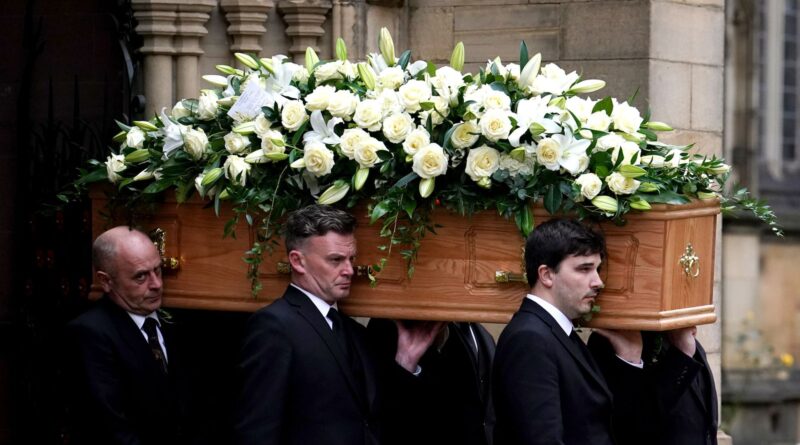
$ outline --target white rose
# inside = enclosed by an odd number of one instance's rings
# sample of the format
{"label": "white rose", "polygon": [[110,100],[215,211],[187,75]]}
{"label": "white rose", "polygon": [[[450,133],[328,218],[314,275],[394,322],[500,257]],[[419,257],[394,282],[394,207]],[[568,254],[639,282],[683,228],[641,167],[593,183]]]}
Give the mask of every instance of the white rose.
{"label": "white rose", "polygon": [[460,87],[464,85],[463,76],[461,73],[448,66],[444,66],[436,70],[436,75],[430,79],[430,84],[439,96],[444,97],[452,105],[457,105],[458,91]]}
{"label": "white rose", "polygon": [[302,85],[307,85],[310,74],[307,69],[303,65],[293,72],[292,79]]}
{"label": "white rose", "polygon": [[343,155],[350,159],[354,159],[354,152],[357,146],[361,144],[365,140],[371,137],[367,132],[359,128],[354,128],[350,129],[345,129],[340,139],[340,149]]}
{"label": "white rose", "polygon": [[[567,99],[565,105],[566,109],[576,116],[580,123],[581,124],[585,124],[592,113],[592,110],[596,102],[590,99],[586,99],[574,96]],[[562,120],[564,121],[574,128],[574,121],[571,114],[566,111],[562,116]]]}
{"label": "white rose", "polygon": [[188,117],[192,115],[191,110],[187,108],[183,105],[183,101],[179,101],[175,103],[172,109],[171,116],[176,120],[177,120],[183,117]]}
{"label": "white rose", "polygon": [[239,154],[245,152],[247,148],[250,144],[250,140],[247,136],[232,132],[230,132],[223,137],[225,143],[225,147],[228,152],[232,154]]}
{"label": "white rose", "polygon": [[354,160],[363,168],[370,168],[381,161],[377,153],[379,151],[388,151],[385,145],[380,141],[372,137],[369,137],[361,141],[360,145],[357,145],[354,151]]}
{"label": "white rose", "polygon": [[499,152],[495,149],[484,145],[470,150],[466,161],[465,172],[470,176],[472,180],[477,182],[483,178],[489,178],[499,167]]}
{"label": "white rose", "polygon": [[272,122],[267,119],[263,113],[258,115],[254,121],[254,131],[259,137],[263,138],[263,135],[272,130],[271,129]]}
{"label": "white rose", "polygon": [[236,183],[245,187],[247,174],[249,173],[251,166],[250,164],[246,162],[244,158],[236,155],[229,155],[226,160],[223,167],[226,176],[231,182]]}
{"label": "white rose", "polygon": [[396,91],[390,90],[384,90],[379,93],[376,99],[380,104],[383,117],[402,112],[403,108],[398,95]]}
{"label": "white rose", "polygon": [[305,108],[300,100],[294,100],[293,101],[289,101],[284,104],[281,113],[282,124],[288,131],[296,131],[308,118]]}
{"label": "white rose", "polygon": [[327,109],[331,98],[336,91],[335,87],[328,85],[323,85],[321,86],[317,86],[312,93],[308,94],[305,99],[306,101],[306,108],[311,111],[322,111]]}
{"label": "white rose", "polygon": [[451,135],[451,143],[455,148],[462,149],[468,148],[475,144],[480,137],[481,131],[475,120],[470,120],[456,125],[455,129]]}
{"label": "white rose", "polygon": [[483,113],[482,108],[483,98],[487,90],[490,89],[487,85],[479,88],[474,85],[469,85],[465,91],[464,98],[465,101],[470,101],[474,102],[467,106],[468,111],[475,115],[477,117],[481,117]]}
{"label": "white rose", "polygon": [[661,168],[665,166],[665,157],[658,155],[646,155],[640,157],[639,164],[650,167],[657,168]]}
{"label": "white rose", "polygon": [[108,156],[106,164],[108,180],[113,183],[117,182],[122,178],[119,174],[127,168],[124,162],[124,155],[120,154],[113,154]]}
{"label": "white rose", "polygon": [[480,122],[481,132],[488,140],[495,142],[502,139],[507,139],[512,128],[511,122],[509,118],[509,113],[506,111],[498,109],[493,109],[488,111],[481,117]]}
{"label": "white rose", "polygon": [[488,89],[483,96],[483,102],[482,104],[486,111],[493,109],[504,110],[510,110],[511,100],[509,96],[506,93],[492,89]]}
{"label": "white rose", "polygon": [[441,146],[435,143],[431,143],[419,149],[413,156],[412,170],[423,179],[427,179],[442,175],[446,172],[448,163],[448,158]]}
{"label": "white rose", "polygon": [[630,141],[623,141],[620,147],[615,147],[612,152],[611,157],[612,162],[616,162],[617,159],[621,152],[622,160],[622,165],[629,165],[633,163],[634,156],[638,160],[641,150],[638,144]]}
{"label": "white rose", "polygon": [[278,131],[274,130],[269,130],[260,137],[262,137],[261,148],[264,153],[285,153],[285,145],[277,145],[272,141],[285,141],[283,134]]}
{"label": "white rose", "polygon": [[601,137],[598,139],[594,150],[597,151],[604,151],[603,152],[620,147],[621,145],[627,141],[619,135],[615,133],[611,133]]}
{"label": "white rose", "polygon": [[198,118],[202,120],[210,120],[216,117],[218,110],[217,100],[220,100],[212,90],[203,90],[198,99],[198,106],[197,110]]}
{"label": "white rose", "polygon": [[616,194],[632,194],[639,188],[640,182],[632,178],[628,178],[617,172],[615,172],[606,177],[606,182],[608,185],[610,190]]}
{"label": "white rose", "polygon": [[379,88],[395,90],[402,85],[404,78],[404,71],[398,66],[394,66],[382,70],[379,74],[377,79]]}
{"label": "white rose", "polygon": [[342,118],[348,121],[355,111],[359,102],[358,97],[349,91],[345,90],[340,90],[332,94],[329,100],[327,109],[331,114],[332,116]]}
{"label": "white rose", "polygon": [[538,94],[547,93],[558,96],[568,89],[580,76],[574,71],[568,74],[561,68],[554,64],[550,63],[541,68],[540,74],[536,76],[530,87],[531,92]]}
{"label": "white rose", "polygon": [[349,80],[353,80],[358,76],[357,67],[356,65],[348,61],[343,61],[341,65],[338,70],[340,74]]}
{"label": "white rose", "polygon": [[426,82],[418,80],[411,80],[400,87],[398,92],[401,105],[402,105],[407,112],[411,113],[419,111],[421,107],[419,103],[428,101],[431,96],[431,88]]}
{"label": "white rose", "polygon": [[583,197],[590,200],[598,195],[602,188],[602,181],[595,173],[585,173],[576,178],[575,183],[579,185]]}
{"label": "white rose", "polygon": [[364,128],[370,131],[378,131],[381,127],[381,120],[383,116],[380,102],[374,99],[368,99],[359,103],[356,107],[353,120],[359,127]]}
{"label": "white rose", "polygon": [[612,121],[605,111],[599,111],[591,114],[586,120],[585,127],[593,130],[602,131],[607,131]]}
{"label": "white rose", "polygon": [[431,121],[433,126],[441,125],[444,121],[445,117],[449,114],[449,102],[446,98],[439,96],[432,96],[430,102],[433,103],[435,110],[425,111],[419,114],[421,122],[426,123],[430,115]]}
{"label": "white rose", "polygon": [[411,156],[415,155],[419,149],[430,144],[430,135],[424,127],[418,127],[410,132],[403,143],[403,149],[405,153]]}
{"label": "white rose", "polygon": [[399,143],[403,141],[411,131],[415,128],[414,123],[411,117],[408,113],[400,113],[398,114],[394,114],[386,118],[383,122],[383,134],[391,143]]}
{"label": "white rose", "polygon": [[630,105],[626,102],[621,103],[615,103],[613,108],[611,117],[615,129],[627,133],[632,134],[638,132],[639,129],[643,120],[638,110]]}
{"label": "white rose", "polygon": [[184,149],[193,159],[198,160],[202,159],[206,153],[206,148],[208,144],[208,140],[207,136],[203,130],[199,128],[197,129],[189,128],[183,135],[184,144],[183,145]]}
{"label": "white rose", "polygon": [[139,127],[133,126],[128,132],[126,138],[126,145],[133,148],[138,149],[142,149],[145,138],[145,134]]}
{"label": "white rose", "polygon": [[559,170],[560,166],[559,161],[561,157],[561,146],[553,138],[543,138],[538,144],[536,148],[537,162],[545,166],[548,170],[555,171]]}
{"label": "white rose", "polygon": [[303,157],[306,170],[318,177],[326,175],[330,173],[334,164],[334,159],[333,152],[327,148],[320,142],[310,142],[304,146],[304,157]]}
{"label": "white rose", "polygon": [[319,83],[334,79],[342,79],[342,75],[339,71],[342,65],[342,61],[335,61],[319,65],[315,68],[313,72],[315,77]]}

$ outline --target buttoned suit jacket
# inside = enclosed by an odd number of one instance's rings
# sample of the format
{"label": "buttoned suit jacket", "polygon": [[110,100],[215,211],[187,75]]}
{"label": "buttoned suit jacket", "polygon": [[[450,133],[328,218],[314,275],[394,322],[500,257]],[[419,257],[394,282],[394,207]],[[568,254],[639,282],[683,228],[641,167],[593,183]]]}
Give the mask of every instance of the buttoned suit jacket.
{"label": "buttoned suit jacket", "polygon": [[189,437],[195,429],[190,423],[188,402],[189,393],[181,364],[180,348],[175,346],[177,340],[170,324],[160,319],[160,328],[165,344],[168,360],[168,375],[164,374],[142,332],[128,314],[105,296],[92,308],[67,325],[68,379],[70,390],[70,417],[73,428],[71,444],[138,444],[145,445],[195,443]]}
{"label": "buttoned suit jacket", "polygon": [[[494,423],[494,413],[490,383],[491,364],[494,356],[495,344],[491,334],[479,323],[471,323],[481,356],[480,361],[472,351],[472,338],[468,339],[455,323],[448,323],[448,338],[440,348],[433,346],[420,359],[421,373],[418,377],[409,377],[407,373],[383,371],[387,378],[384,413],[384,445],[397,445],[413,443],[419,445],[459,444],[468,445],[491,445]],[[368,337],[380,355],[383,368],[397,368],[394,363],[397,341],[397,331],[393,322],[383,319],[371,319],[368,328]]]}
{"label": "buttoned suit jacket", "polygon": [[352,339],[352,351],[362,364],[363,378],[357,375],[322,314],[308,297],[290,285],[281,299],[254,313],[250,319],[246,330],[239,369],[242,380],[242,388],[234,420],[234,442],[239,444],[280,445],[302,444],[357,445],[378,443],[379,432],[378,419],[377,383],[374,362],[365,342],[364,327],[347,317],[342,317]]}
{"label": "buttoned suit jacket", "polygon": [[640,370],[630,366],[631,387],[613,395],[596,363],[583,345],[583,351],[563,330],[552,316],[538,304],[526,298],[498,340],[493,373],[494,404],[497,420],[495,428],[495,445],[524,444],[610,445],[614,443],[612,429],[612,415],[615,396],[624,407],[634,398]]}

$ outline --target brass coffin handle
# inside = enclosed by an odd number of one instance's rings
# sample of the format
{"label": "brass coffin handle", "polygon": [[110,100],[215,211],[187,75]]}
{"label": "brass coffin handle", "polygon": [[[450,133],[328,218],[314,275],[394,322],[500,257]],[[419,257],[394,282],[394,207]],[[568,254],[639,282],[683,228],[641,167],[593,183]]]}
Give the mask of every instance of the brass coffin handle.
{"label": "brass coffin handle", "polygon": [[517,273],[506,271],[499,270],[495,272],[495,282],[500,283],[518,282],[527,283],[526,273]]}
{"label": "brass coffin handle", "polygon": [[180,260],[175,257],[166,257],[166,231],[160,228],[156,228],[150,232],[150,236],[161,257],[163,269],[172,270],[176,270],[180,269]]}
{"label": "brass coffin handle", "polygon": [[[358,265],[354,266],[355,276],[366,276],[373,273],[372,266],[368,265]],[[285,261],[280,261],[276,263],[276,271],[280,274],[287,275],[291,273],[291,266],[289,262]]]}
{"label": "brass coffin handle", "polygon": [[691,243],[688,243],[682,256],[680,257],[679,262],[683,269],[684,274],[688,277],[695,278],[699,276],[700,272],[700,267],[699,263],[700,259],[696,254]]}

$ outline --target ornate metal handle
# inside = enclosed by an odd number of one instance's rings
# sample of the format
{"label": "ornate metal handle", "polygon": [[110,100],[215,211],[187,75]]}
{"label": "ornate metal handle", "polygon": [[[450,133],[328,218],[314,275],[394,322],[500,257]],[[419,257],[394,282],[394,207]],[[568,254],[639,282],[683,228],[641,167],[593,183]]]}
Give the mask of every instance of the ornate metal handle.
{"label": "ornate metal handle", "polygon": [[[371,265],[358,265],[354,266],[355,276],[367,276],[373,272]],[[276,263],[276,271],[280,274],[287,275],[291,273],[291,266],[289,262],[285,261],[280,261]]]}
{"label": "ornate metal handle", "polygon": [[518,282],[527,283],[526,273],[517,273],[506,271],[499,270],[495,272],[495,282],[499,283]]}
{"label": "ornate metal handle", "polygon": [[694,278],[698,277],[700,273],[699,257],[695,253],[695,252],[691,243],[688,243],[684,252],[679,261],[683,269],[684,274],[689,277]]}
{"label": "ornate metal handle", "polygon": [[180,267],[180,259],[175,257],[166,257],[166,231],[160,228],[156,228],[150,232],[150,236],[160,255],[162,260],[162,268],[169,270],[178,270]]}

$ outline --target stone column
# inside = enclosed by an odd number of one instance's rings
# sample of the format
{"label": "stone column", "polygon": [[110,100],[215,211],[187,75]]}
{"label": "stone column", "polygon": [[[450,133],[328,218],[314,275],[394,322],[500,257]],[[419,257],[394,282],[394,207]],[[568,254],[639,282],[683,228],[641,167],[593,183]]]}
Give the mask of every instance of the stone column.
{"label": "stone column", "polygon": [[262,48],[259,42],[261,36],[267,31],[265,25],[270,10],[274,8],[274,0],[221,0],[220,5],[224,12],[229,25],[227,31],[233,40],[230,51],[249,53],[260,55]]}
{"label": "stone column", "polygon": [[173,37],[177,30],[175,23],[178,5],[174,0],[132,0],[132,7],[138,24],[135,31],[143,37],[144,43],[140,51],[144,56],[145,117],[149,117],[163,108],[172,105],[173,95],[172,83],[173,79],[172,56],[176,52],[173,43]]}
{"label": "stone column", "polygon": [[295,63],[304,63],[304,55],[307,47],[312,47],[315,51],[320,52],[318,39],[325,34],[322,25],[325,21],[327,12],[331,9],[332,5],[330,1],[322,0],[284,0],[277,6],[287,25],[285,33],[293,40],[289,51]]}
{"label": "stone column", "polygon": [[183,98],[198,97],[198,60],[203,51],[200,45],[201,38],[209,33],[204,26],[209,19],[211,10],[216,6],[216,0],[180,0],[177,12],[175,46],[177,57],[176,62],[176,97],[172,97],[172,101]]}

